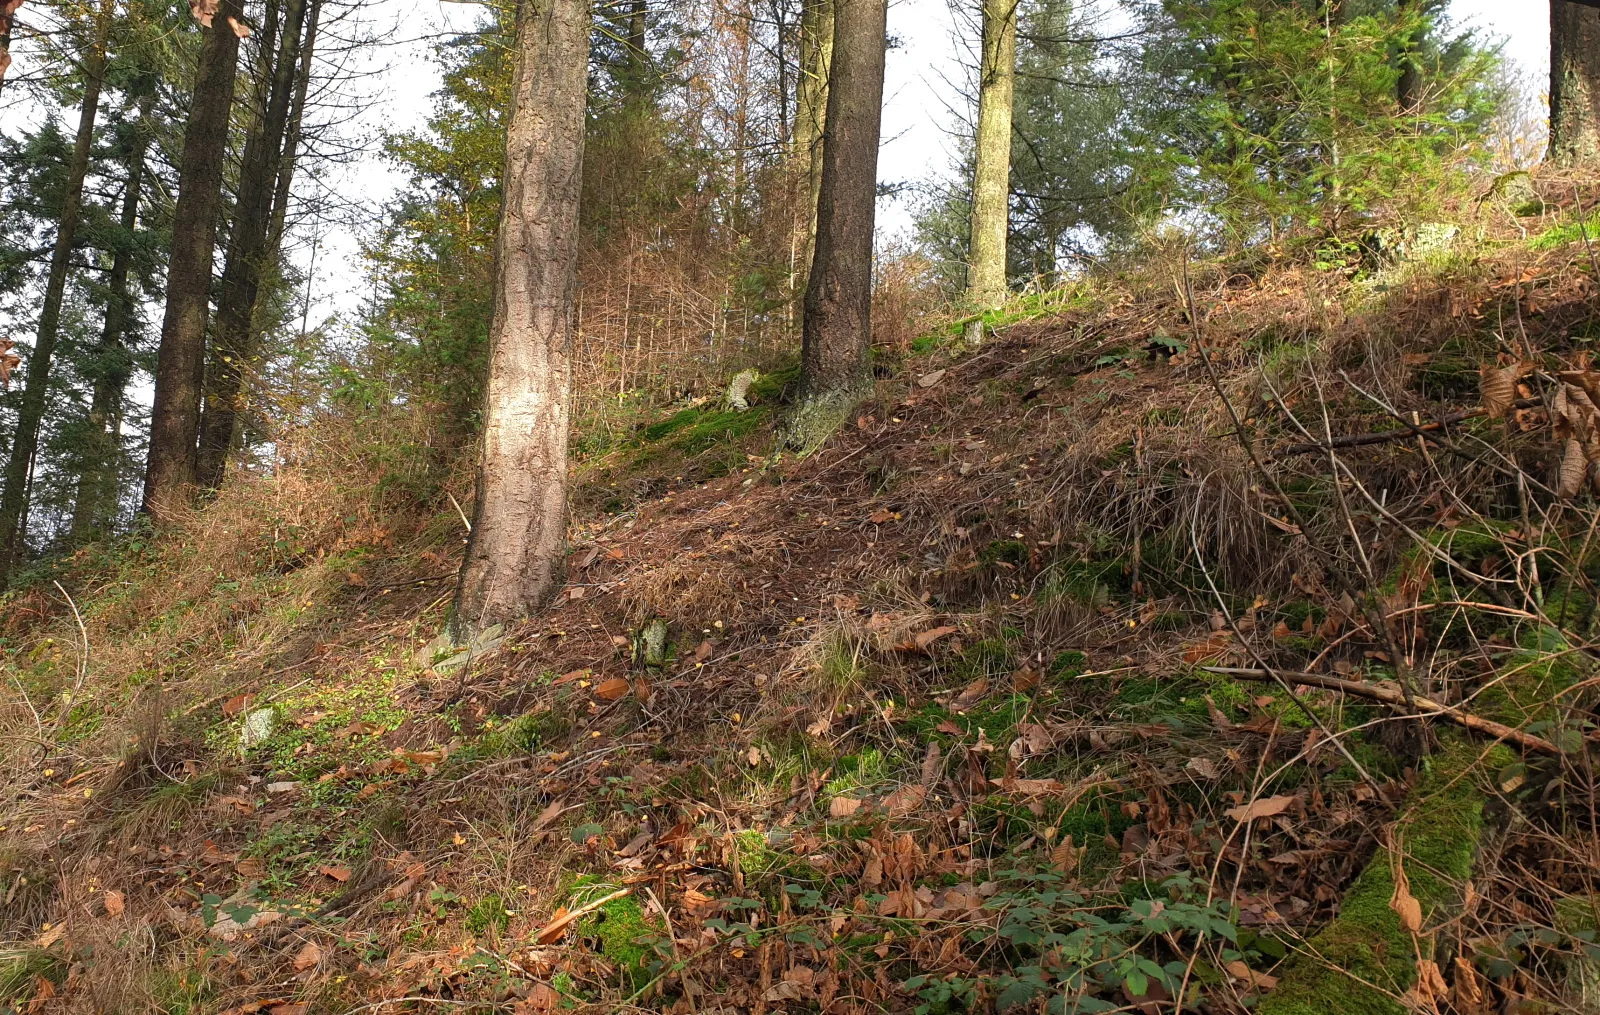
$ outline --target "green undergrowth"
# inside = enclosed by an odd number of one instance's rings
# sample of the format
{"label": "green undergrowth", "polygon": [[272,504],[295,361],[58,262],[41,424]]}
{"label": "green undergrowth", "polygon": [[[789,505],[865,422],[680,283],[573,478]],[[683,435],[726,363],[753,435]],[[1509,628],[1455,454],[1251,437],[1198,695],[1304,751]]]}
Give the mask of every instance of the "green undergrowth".
{"label": "green undergrowth", "polygon": [[[652,966],[658,957],[654,945],[661,942],[664,928],[655,917],[648,915],[636,894],[629,894],[609,901],[578,921],[576,931],[583,944],[612,965],[620,985],[630,993],[645,984],[652,977]],[[617,892],[619,886],[586,874],[578,877],[570,888],[565,905],[571,911]]]}

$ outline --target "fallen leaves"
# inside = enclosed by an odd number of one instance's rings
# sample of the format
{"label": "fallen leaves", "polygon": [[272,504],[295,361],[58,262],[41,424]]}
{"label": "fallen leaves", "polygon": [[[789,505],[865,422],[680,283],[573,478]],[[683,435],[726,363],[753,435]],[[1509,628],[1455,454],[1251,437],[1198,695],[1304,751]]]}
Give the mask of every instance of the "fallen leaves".
{"label": "fallen leaves", "polygon": [[908,641],[896,647],[901,651],[920,652],[925,652],[934,644],[940,640],[959,631],[956,626],[944,625],[927,630],[915,635]]}
{"label": "fallen leaves", "polygon": [[920,376],[917,380],[918,386],[922,388],[930,388],[938,384],[945,376],[948,371],[941,369]]}
{"label": "fallen leaves", "polygon": [[125,910],[125,897],[123,892],[116,890],[108,890],[104,893],[103,900],[107,914],[112,917],[121,917]]}
{"label": "fallen leaves", "polygon": [[615,701],[627,695],[632,688],[630,683],[625,678],[614,677],[603,681],[594,688],[594,695],[604,701]]}
{"label": "fallen leaves", "polygon": [[1227,963],[1224,968],[1229,975],[1244,982],[1253,988],[1268,990],[1275,988],[1278,984],[1278,979],[1272,975],[1260,972],[1252,969],[1240,960],[1234,960]]}
{"label": "fallen leaves", "polygon": [[297,972],[302,972],[318,965],[323,959],[323,951],[315,942],[307,941],[294,957],[293,966]]}
{"label": "fallen leaves", "polygon": [[1296,801],[1293,796],[1280,795],[1253,800],[1243,805],[1229,809],[1223,813],[1240,822],[1248,822],[1261,818],[1275,816],[1285,811]]}
{"label": "fallen leaves", "polygon": [[891,793],[884,801],[884,805],[891,817],[904,817],[920,809],[927,795],[927,790],[923,785],[911,784],[900,788]]}
{"label": "fallen leaves", "polygon": [[319,867],[319,872],[328,877],[338,882],[343,883],[348,881],[352,875],[352,870],[347,866],[323,866]]}
{"label": "fallen leaves", "polygon": [[863,803],[861,799],[844,796],[836,796],[830,801],[829,810],[830,818],[841,819],[851,817],[862,807]]}
{"label": "fallen leaves", "polygon": [[1420,901],[1411,893],[1408,878],[1404,869],[1404,864],[1397,859],[1393,866],[1394,887],[1388,907],[1396,913],[1403,929],[1412,934],[1419,934],[1422,929],[1422,913]]}

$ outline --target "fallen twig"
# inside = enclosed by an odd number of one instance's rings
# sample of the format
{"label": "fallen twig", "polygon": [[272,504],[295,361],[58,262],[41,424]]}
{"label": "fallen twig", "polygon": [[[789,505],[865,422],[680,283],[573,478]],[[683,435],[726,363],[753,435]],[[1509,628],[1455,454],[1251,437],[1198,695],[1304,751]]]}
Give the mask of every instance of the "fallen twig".
{"label": "fallen twig", "polygon": [[629,886],[590,902],[555,918],[537,933],[536,941],[541,944],[548,944],[554,941],[573,923],[610,902],[631,894],[635,891],[635,886]]}
{"label": "fallen twig", "polygon": [[[1542,738],[1446,704],[1418,695],[1413,700],[1419,709],[1438,714],[1468,729],[1511,742],[1528,749],[1557,756],[1563,753],[1555,744]],[[1277,676],[1288,678],[1302,684],[1323,689],[1340,691],[1400,708],[1405,708],[1405,698],[1401,690],[1335,677],[1298,671],[1277,671]],[[1260,682],[1271,682],[1276,679],[1273,673],[1261,669],[1226,667],[1203,667],[1204,671]]]}
{"label": "fallen twig", "polygon": [[[1336,437],[1329,442],[1309,442],[1293,444],[1274,452],[1272,456],[1274,460],[1305,454],[1326,452],[1331,450],[1380,444],[1420,436],[1425,436],[1466,420],[1487,415],[1481,407],[1450,414],[1426,423],[1407,423],[1401,420],[1403,425],[1396,429]],[[1543,404],[1537,399],[1522,399],[1513,403],[1513,408],[1529,408]]]}

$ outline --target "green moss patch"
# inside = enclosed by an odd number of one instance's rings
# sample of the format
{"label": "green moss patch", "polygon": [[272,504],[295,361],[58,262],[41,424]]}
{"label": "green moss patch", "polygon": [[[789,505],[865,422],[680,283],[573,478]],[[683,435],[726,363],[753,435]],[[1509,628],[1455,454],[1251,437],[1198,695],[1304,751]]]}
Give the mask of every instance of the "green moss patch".
{"label": "green moss patch", "polygon": [[[1381,849],[1346,894],[1338,917],[1293,958],[1281,978],[1283,985],[1266,997],[1259,1008],[1260,1015],[1405,1015],[1408,1009],[1391,995],[1402,996],[1414,985],[1417,957],[1432,958],[1433,942],[1427,937],[1413,939],[1389,905],[1395,889],[1394,864],[1403,864],[1411,892],[1421,904],[1425,931],[1457,903],[1461,887],[1470,876],[1484,829],[1484,796],[1467,774],[1479,759],[1479,749],[1469,738],[1447,733],[1444,750],[1433,758],[1429,772],[1412,794],[1407,809],[1392,830],[1400,850]],[[1490,764],[1505,764],[1513,754],[1499,746],[1491,752]]]}

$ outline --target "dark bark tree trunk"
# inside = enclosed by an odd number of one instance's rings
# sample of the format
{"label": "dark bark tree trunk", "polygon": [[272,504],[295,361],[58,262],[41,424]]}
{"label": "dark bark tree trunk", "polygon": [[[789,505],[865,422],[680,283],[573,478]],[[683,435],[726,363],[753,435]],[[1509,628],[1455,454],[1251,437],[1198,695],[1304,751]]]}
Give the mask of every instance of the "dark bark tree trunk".
{"label": "dark bark tree trunk", "polygon": [[263,65],[265,104],[246,141],[239,178],[237,199],[205,378],[204,404],[200,420],[195,477],[199,488],[211,491],[220,487],[234,436],[243,374],[252,355],[253,319],[264,273],[274,252],[268,247],[275,189],[296,82],[297,56],[306,14],[306,0],[288,0],[275,59]]}
{"label": "dark bark tree trunk", "polygon": [[[305,29],[305,41],[301,50],[294,95],[283,147],[279,157],[268,240],[269,259],[275,261],[281,251],[295,167],[302,137],[302,124],[314,59],[322,0],[308,0],[308,12]],[[260,331],[259,327],[253,329],[252,334],[258,345]],[[255,354],[253,345],[252,360]]]}
{"label": "dark bark tree trunk", "polygon": [[142,508],[158,521],[167,520],[188,505],[193,494],[213,259],[232,102],[237,76],[238,39],[229,23],[242,14],[242,0],[224,0],[206,33],[197,68],[180,169],[178,195],[173,217],[166,304],[158,353]]}
{"label": "dark bark tree trunk", "polygon": [[1558,165],[1568,167],[1600,161],[1600,8],[1567,0],[1551,0],[1550,157]]}
{"label": "dark bark tree trunk", "polygon": [[[1400,52],[1396,55],[1399,72],[1396,89],[1397,103],[1402,112],[1410,113],[1419,110],[1423,97],[1423,83],[1419,55],[1425,26],[1420,25],[1405,37]],[[1411,16],[1414,0],[1403,0],[1397,6],[1398,13],[1403,17]]]}
{"label": "dark bark tree trunk", "polygon": [[571,377],[572,305],[576,274],[590,28],[587,0],[522,0],[518,20],[518,46],[509,119],[502,209],[497,242],[495,304],[490,340],[486,419],[471,536],[455,599],[451,629],[459,640],[484,627],[525,616],[548,603],[562,582],[567,517],[566,486]]}
{"label": "dark bark tree trunk", "polygon": [[834,37],[822,147],[822,163],[815,248],[806,288],[800,400],[786,424],[785,442],[794,448],[814,449],[870,388],[869,349],[876,187],[885,63],[887,0],[835,0]]}
{"label": "dark bark tree trunk", "polygon": [[94,41],[83,59],[84,89],[75,141],[67,171],[66,185],[32,352],[28,358],[27,373],[0,498],[0,589],[6,585],[11,568],[20,559],[25,543],[25,516],[32,468],[38,448],[54,352],[59,338],[61,312],[81,208],[84,181],[87,174],[107,59],[107,46],[115,9],[113,0],[102,0],[94,30]]}
{"label": "dark bark tree trunk", "polygon": [[108,278],[104,323],[95,358],[88,444],[82,455],[69,534],[71,545],[80,545],[103,537],[115,513],[119,482],[117,467],[125,392],[134,365],[126,347],[126,333],[133,316],[133,300],[128,288],[132,260],[130,248],[137,225],[144,178],[144,163],[150,137],[145,121],[151,103],[147,97],[140,105],[140,117],[134,128],[126,164],[126,181],[120,212],[119,235]]}

